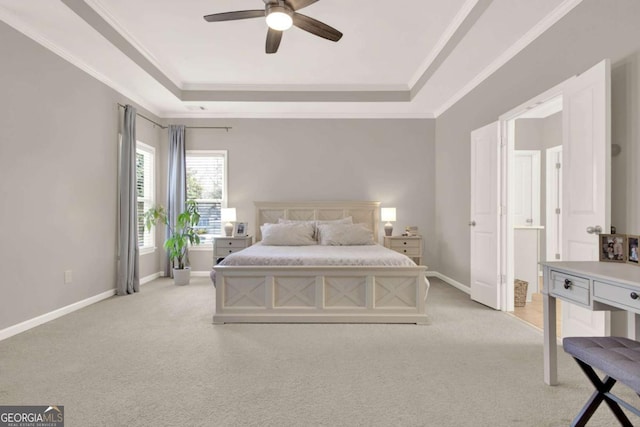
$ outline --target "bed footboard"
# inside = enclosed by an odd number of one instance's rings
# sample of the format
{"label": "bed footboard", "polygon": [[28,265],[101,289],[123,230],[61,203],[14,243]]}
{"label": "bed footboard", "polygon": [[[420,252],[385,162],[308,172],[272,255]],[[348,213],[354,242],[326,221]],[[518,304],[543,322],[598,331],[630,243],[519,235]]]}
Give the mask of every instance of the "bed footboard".
{"label": "bed footboard", "polygon": [[320,267],[292,266],[216,266],[216,311],[213,317],[214,323],[410,323],[427,324],[425,305],[429,284],[425,276],[426,266],[405,267],[326,266]]}

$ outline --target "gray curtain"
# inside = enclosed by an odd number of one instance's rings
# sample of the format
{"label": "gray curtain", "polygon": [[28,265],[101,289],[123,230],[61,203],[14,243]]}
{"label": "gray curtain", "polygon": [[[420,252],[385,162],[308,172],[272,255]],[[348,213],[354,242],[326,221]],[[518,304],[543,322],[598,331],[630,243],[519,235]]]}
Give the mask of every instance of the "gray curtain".
{"label": "gray curtain", "polygon": [[[186,174],[185,151],[185,125],[170,125],[168,129],[169,134],[168,177],[167,211],[172,227],[174,226],[175,220],[184,208],[186,200]],[[166,276],[171,276],[172,272],[171,260],[167,257],[167,265],[165,271]],[[168,226],[166,232],[167,237],[170,237],[170,231]]]}
{"label": "gray curtain", "polygon": [[117,271],[117,295],[124,295],[139,292],[139,254],[137,226],[136,156],[136,109],[128,104],[125,108],[121,133],[122,139],[120,154],[119,177],[119,215],[118,219],[119,229],[119,255]]}

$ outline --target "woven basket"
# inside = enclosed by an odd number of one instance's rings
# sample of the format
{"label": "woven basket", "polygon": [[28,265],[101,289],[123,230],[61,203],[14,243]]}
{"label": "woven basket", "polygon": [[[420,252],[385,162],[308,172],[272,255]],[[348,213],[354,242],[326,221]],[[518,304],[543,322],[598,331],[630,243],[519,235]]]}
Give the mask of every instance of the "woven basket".
{"label": "woven basket", "polygon": [[524,307],[526,303],[527,290],[529,282],[517,279],[514,282],[514,307]]}

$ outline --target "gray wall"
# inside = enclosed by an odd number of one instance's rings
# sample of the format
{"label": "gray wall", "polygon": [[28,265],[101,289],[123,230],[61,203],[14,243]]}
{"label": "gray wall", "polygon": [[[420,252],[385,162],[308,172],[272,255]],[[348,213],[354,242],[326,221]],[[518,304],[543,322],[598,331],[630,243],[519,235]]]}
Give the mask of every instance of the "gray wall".
{"label": "gray wall", "polygon": [[[631,0],[604,1],[600,0],[585,0],[560,21],[533,42],[529,46],[447,111],[436,119],[436,230],[440,253],[438,269],[441,273],[468,286],[470,279],[469,246],[459,244],[469,240],[468,222],[469,218],[470,178],[468,166],[470,162],[470,131],[497,120],[499,116],[574,75],[587,69],[606,58],[612,59],[612,138],[627,150],[628,156],[623,160],[622,155],[614,160],[614,170],[617,162],[637,162],[638,130],[638,84],[639,78],[636,53],[640,48],[639,1]],[[639,205],[630,198],[640,190],[637,178],[625,167],[624,182],[614,173],[614,185],[626,185],[624,199],[613,200],[617,211],[626,211],[625,226],[621,228],[638,230],[636,220]],[[614,211],[614,222],[618,222]]]}
{"label": "gray wall", "polygon": [[[117,135],[119,114],[117,103],[127,104],[127,99],[49,51],[0,22],[0,55],[3,59],[0,74],[0,193],[2,200],[0,207],[0,255],[4,266],[0,282],[0,329],[16,324],[115,288],[116,238]],[[159,145],[159,134],[146,124],[138,121],[138,132],[149,145]],[[155,257],[151,256],[148,262],[143,262],[142,272],[157,270]],[[73,270],[73,281],[69,285],[64,283],[64,270]]]}
{"label": "gray wall", "polygon": [[[307,120],[230,119],[221,121],[213,120],[180,120],[181,124],[206,126],[233,126],[229,132],[203,129],[186,129],[186,149],[228,149],[229,175],[229,206],[237,208],[238,221],[249,222],[249,232],[253,234],[255,229],[254,201],[303,200],[379,200],[383,206],[397,207],[397,220],[394,224],[394,234],[400,234],[406,225],[417,225],[425,241],[425,256],[423,262],[432,267],[436,258],[433,226],[434,222],[435,176],[434,151],[435,120],[344,120],[328,119]],[[192,251],[190,255],[193,271],[211,270],[212,253]]]}

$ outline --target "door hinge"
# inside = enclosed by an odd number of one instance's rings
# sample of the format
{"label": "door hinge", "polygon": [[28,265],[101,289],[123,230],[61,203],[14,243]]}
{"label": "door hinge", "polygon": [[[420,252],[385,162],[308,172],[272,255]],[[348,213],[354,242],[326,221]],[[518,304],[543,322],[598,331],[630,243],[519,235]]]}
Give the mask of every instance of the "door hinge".
{"label": "door hinge", "polygon": [[561,163],[556,163],[555,167],[557,168],[555,169],[560,169],[561,167]]}
{"label": "door hinge", "polygon": [[556,208],[555,211],[556,214],[560,214],[561,213],[561,209],[560,208]]}
{"label": "door hinge", "polygon": [[506,275],[502,274],[498,275],[498,277],[500,284],[504,284],[506,281]]}
{"label": "door hinge", "polygon": [[561,258],[561,255],[558,253],[555,254],[555,259],[558,260],[562,259]]}

